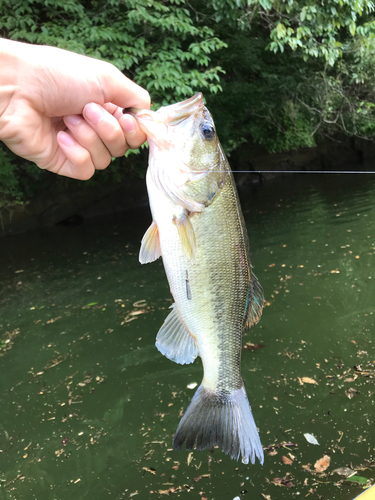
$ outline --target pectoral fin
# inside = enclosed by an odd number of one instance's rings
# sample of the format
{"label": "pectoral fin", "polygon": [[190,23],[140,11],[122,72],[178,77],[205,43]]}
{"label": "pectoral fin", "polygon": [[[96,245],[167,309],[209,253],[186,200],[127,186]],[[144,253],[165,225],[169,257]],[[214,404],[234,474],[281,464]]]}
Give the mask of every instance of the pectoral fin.
{"label": "pectoral fin", "polygon": [[255,275],[251,272],[251,280],[249,286],[247,297],[247,301],[246,310],[244,318],[244,327],[249,328],[257,324],[262,314],[264,302],[264,293],[262,288],[258,280]]}
{"label": "pectoral fin", "polygon": [[167,317],[163,325],[159,331],[156,340],[156,346],[161,353],[174,362],[181,364],[187,364],[192,363],[199,354],[196,340],[190,333],[179,317],[177,311],[175,304],[172,304],[172,312]]}
{"label": "pectoral fin", "polygon": [[186,256],[191,260],[193,260],[195,256],[196,244],[195,233],[188,214],[184,211],[182,215],[173,219],[173,221],[177,228],[182,248]]}
{"label": "pectoral fin", "polygon": [[161,255],[161,251],[160,244],[158,226],[154,220],[143,237],[141,244],[141,247],[139,255],[139,260],[141,264],[144,264],[152,262],[158,259]]}

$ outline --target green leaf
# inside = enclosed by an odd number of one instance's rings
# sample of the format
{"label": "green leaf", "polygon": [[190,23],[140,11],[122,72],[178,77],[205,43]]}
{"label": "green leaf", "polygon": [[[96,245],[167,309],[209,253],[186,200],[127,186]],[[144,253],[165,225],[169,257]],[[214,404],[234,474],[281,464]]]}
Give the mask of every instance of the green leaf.
{"label": "green leaf", "polygon": [[362,485],[367,487],[368,483],[369,483],[369,479],[365,478],[361,476],[351,476],[351,477],[346,479],[345,482],[350,482]]}

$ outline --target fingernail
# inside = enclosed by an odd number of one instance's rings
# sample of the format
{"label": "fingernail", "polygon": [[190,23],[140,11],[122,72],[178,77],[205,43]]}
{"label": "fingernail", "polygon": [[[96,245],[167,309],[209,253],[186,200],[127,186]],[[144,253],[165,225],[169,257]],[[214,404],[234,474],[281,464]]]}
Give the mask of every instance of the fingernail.
{"label": "fingernail", "polygon": [[59,139],[62,144],[69,147],[75,144],[75,142],[71,136],[67,133],[63,131],[59,131],[57,135]]}
{"label": "fingernail", "polygon": [[129,115],[124,115],[124,116],[121,121],[121,126],[123,130],[126,134],[130,134],[135,132],[136,130],[136,126],[133,118]]}
{"label": "fingernail", "polygon": [[84,116],[90,121],[95,124],[99,123],[102,120],[103,116],[103,111],[101,107],[94,103],[90,103],[85,106],[84,111]]}
{"label": "fingernail", "polygon": [[79,115],[68,115],[64,117],[64,121],[71,125],[75,126],[77,125],[82,121],[82,117]]}

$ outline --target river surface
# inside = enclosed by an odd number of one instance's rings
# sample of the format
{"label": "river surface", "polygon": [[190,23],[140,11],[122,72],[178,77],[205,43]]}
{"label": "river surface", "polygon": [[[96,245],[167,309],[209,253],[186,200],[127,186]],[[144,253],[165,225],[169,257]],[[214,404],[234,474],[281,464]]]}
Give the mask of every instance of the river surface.
{"label": "river surface", "polygon": [[[219,500],[293,499],[351,500],[375,480],[375,347],[374,343],[375,295],[375,175],[296,175],[242,188],[240,194],[249,234],[252,264],[265,292],[267,302],[260,323],[244,335],[244,342],[264,347],[242,352],[243,377],[265,452],[265,464],[245,465],[231,460],[219,450],[172,452],[172,440],[180,417],[195,391],[187,387],[201,382],[202,372],[200,357],[192,365],[180,366],[163,357],[154,346],[156,334],[168,313],[172,301],[161,261],[142,266],[138,262],[139,243],[151,220],[148,209],[88,220],[78,227],[58,226],[0,238],[0,500],[157,499],[169,495],[173,498]],[[357,472],[350,480],[334,471],[345,467]],[[303,434],[313,435],[319,444],[310,444]],[[320,464],[325,471],[317,472],[315,464],[326,455]]]}

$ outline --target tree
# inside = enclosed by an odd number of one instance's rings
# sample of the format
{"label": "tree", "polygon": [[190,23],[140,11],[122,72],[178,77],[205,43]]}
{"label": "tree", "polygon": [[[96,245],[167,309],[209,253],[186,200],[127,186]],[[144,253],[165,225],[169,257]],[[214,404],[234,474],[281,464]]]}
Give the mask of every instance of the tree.
{"label": "tree", "polygon": [[[374,80],[375,22],[373,1],[360,0],[329,0],[322,2],[307,0],[150,0],[65,0],[3,0],[0,15],[0,36],[36,43],[53,45],[112,62],[128,76],[150,91],[155,107],[189,97],[197,91],[203,91],[216,122],[223,145],[230,152],[249,141],[260,143],[270,151],[290,150],[305,146],[314,146],[321,138],[339,131],[351,136],[371,137],[375,130],[374,99]],[[0,149],[0,161],[3,166],[0,176],[0,196],[8,202],[20,201],[30,196],[35,176],[40,175],[41,183],[56,182],[41,173],[32,173],[21,160]],[[100,174],[101,181],[117,182],[131,171],[134,160],[123,165],[117,160],[112,168]]]}
{"label": "tree", "polygon": [[208,97],[212,108],[217,108],[223,95],[226,99],[225,114],[219,112],[220,124],[228,135],[228,147],[233,150],[249,138],[264,145],[270,152],[313,146],[323,138],[341,132],[349,136],[372,137],[375,131],[374,98],[374,77],[375,27],[373,2],[358,0],[330,0],[326,2],[314,2],[310,0],[239,0],[236,16],[231,9],[227,15],[227,22],[232,26],[232,30],[224,29],[222,17],[227,0],[216,0],[217,33],[230,48],[213,56],[226,73],[222,78],[223,94]]}

